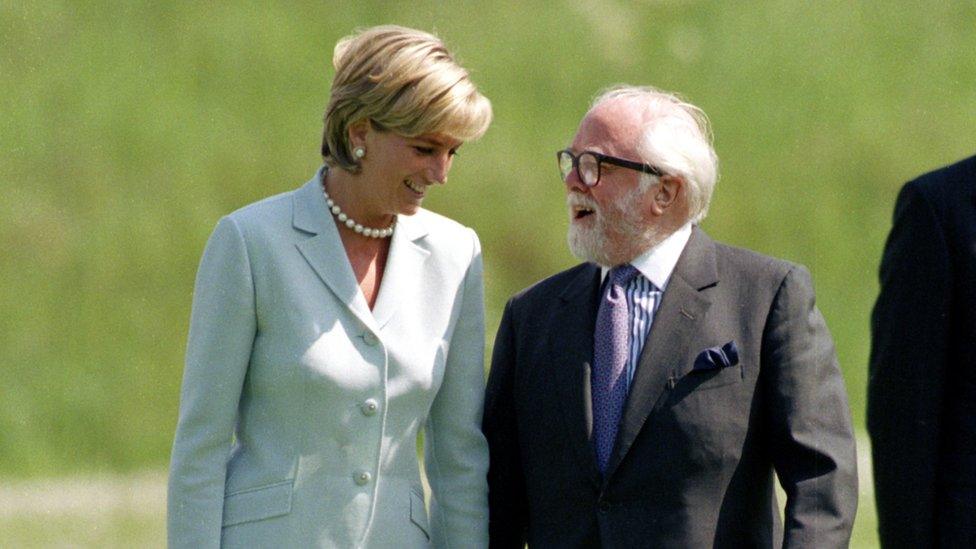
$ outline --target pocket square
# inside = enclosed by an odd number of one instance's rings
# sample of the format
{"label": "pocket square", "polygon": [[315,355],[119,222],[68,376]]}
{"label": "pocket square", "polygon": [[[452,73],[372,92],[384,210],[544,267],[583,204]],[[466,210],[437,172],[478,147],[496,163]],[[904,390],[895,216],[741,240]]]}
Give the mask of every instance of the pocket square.
{"label": "pocket square", "polygon": [[705,370],[729,367],[737,365],[739,361],[737,346],[733,340],[719,347],[717,346],[703,350],[696,358],[694,363],[693,370]]}

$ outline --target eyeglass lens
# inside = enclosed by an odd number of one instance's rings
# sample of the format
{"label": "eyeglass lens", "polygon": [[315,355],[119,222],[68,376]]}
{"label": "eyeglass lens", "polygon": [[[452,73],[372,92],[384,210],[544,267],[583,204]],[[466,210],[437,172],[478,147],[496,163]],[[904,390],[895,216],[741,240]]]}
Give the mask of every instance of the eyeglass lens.
{"label": "eyeglass lens", "polygon": [[[599,163],[596,157],[589,153],[584,152],[578,157],[579,175],[583,183],[588,186],[592,186],[596,184],[599,178]],[[559,156],[559,166],[564,182],[574,167],[574,157],[569,151],[563,151]]]}

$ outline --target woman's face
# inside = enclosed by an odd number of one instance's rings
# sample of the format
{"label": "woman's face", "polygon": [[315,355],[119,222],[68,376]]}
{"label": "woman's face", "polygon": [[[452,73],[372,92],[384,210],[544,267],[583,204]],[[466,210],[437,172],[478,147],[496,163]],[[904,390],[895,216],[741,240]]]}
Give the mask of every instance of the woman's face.
{"label": "woman's face", "polygon": [[365,144],[366,154],[362,161],[362,177],[371,185],[376,206],[384,211],[376,213],[412,215],[417,212],[430,187],[435,184],[445,184],[452,163],[453,157],[462,143],[442,134],[434,133],[413,137],[405,137],[391,131],[379,131],[368,125],[361,141]]}

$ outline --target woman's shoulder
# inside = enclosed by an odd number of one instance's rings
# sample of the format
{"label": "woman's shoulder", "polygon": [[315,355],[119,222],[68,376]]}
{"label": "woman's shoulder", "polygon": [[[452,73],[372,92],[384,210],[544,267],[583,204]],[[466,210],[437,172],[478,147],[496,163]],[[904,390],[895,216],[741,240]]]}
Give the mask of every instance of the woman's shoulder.
{"label": "woman's shoulder", "polygon": [[472,231],[470,228],[455,220],[438,213],[422,208],[420,208],[415,215],[409,217],[414,219],[427,225],[430,230],[434,230],[448,234],[466,234]]}
{"label": "woman's shoulder", "polygon": [[296,189],[271,196],[239,208],[226,216],[238,226],[245,234],[276,233],[291,234],[293,227],[305,228],[309,223],[302,221],[324,216],[325,208],[324,200],[321,205],[322,212],[316,212],[312,206],[308,204],[316,199],[322,200],[318,190],[318,182],[314,178]]}
{"label": "woman's shoulder", "polygon": [[268,221],[281,219],[282,217],[290,219],[292,212],[292,197],[295,192],[294,190],[270,196],[239,208],[226,215],[239,225],[253,226],[262,224]]}
{"label": "woman's shoulder", "polygon": [[296,190],[280,193],[257,201],[239,208],[223,216],[218,224],[232,225],[239,236],[252,250],[261,248],[282,246],[294,240],[300,233],[296,232],[294,227],[296,197],[305,187]]}
{"label": "woman's shoulder", "polygon": [[408,240],[430,254],[428,261],[433,261],[444,269],[466,271],[473,261],[480,260],[481,250],[480,242],[474,230],[458,222],[439,214],[421,208],[417,213],[411,216],[400,216],[396,230],[401,233],[399,238]]}
{"label": "woman's shoulder", "polygon": [[457,221],[437,213],[421,208],[417,213],[411,216],[400,216],[399,222],[410,232],[422,234],[433,243],[451,247],[463,247],[470,248],[473,244],[478,245],[478,238],[474,230]]}

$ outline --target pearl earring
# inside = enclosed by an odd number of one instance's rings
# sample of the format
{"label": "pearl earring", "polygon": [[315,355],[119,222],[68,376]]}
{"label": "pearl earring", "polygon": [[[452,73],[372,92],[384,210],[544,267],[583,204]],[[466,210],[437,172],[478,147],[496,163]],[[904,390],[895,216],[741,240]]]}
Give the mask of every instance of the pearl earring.
{"label": "pearl earring", "polygon": [[360,146],[361,147],[356,147],[353,152],[355,157],[359,159],[361,159],[365,156],[366,152],[365,148]]}

